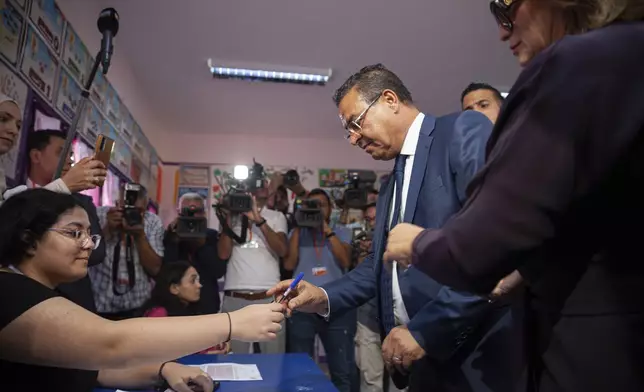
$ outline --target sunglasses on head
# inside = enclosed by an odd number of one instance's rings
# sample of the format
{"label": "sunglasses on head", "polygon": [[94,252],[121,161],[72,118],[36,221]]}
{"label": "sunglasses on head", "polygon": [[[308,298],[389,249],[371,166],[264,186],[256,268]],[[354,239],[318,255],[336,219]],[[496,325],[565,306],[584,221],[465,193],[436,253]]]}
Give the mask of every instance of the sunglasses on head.
{"label": "sunglasses on head", "polygon": [[498,25],[499,25],[507,31],[511,32],[513,28],[513,22],[512,20],[517,6],[522,0],[494,0],[490,2],[490,9]]}

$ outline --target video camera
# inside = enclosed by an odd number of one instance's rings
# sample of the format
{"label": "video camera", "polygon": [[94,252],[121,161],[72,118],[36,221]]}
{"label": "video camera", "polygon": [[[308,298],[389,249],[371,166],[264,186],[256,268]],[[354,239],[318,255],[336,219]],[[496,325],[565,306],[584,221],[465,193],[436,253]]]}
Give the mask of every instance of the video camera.
{"label": "video camera", "polygon": [[127,225],[131,227],[139,225],[143,223],[143,218],[140,209],[136,207],[136,203],[139,198],[141,190],[142,189],[140,184],[130,183],[126,183],[124,189],[124,208],[123,215]]}
{"label": "video camera", "polygon": [[199,208],[193,205],[191,206],[182,208],[178,217],[175,232],[180,239],[204,238],[206,236],[207,222],[206,217],[198,217],[194,215],[204,212],[203,208]]}
{"label": "video camera", "polygon": [[345,183],[347,186],[343,196],[343,200],[345,208],[362,209],[368,204],[368,191],[372,189],[377,179],[376,173],[372,171],[350,170],[347,174]]}
{"label": "video camera", "polygon": [[297,199],[294,206],[294,215],[295,221],[298,227],[318,228],[322,226],[323,222],[323,216],[319,200],[315,199]]}
{"label": "video camera", "polygon": [[250,170],[244,166],[236,166],[234,170],[233,177],[228,183],[229,189],[223,196],[221,203],[221,207],[232,213],[242,213],[252,211],[252,198],[251,193],[266,186],[266,174],[262,165],[258,163],[253,159],[254,164]]}
{"label": "video camera", "polygon": [[370,251],[364,249],[363,244],[369,241],[372,241],[374,233],[373,229],[367,229],[360,227],[353,229],[352,234],[351,245],[352,255],[352,259],[354,266],[357,265],[358,260],[362,257],[367,255]]}

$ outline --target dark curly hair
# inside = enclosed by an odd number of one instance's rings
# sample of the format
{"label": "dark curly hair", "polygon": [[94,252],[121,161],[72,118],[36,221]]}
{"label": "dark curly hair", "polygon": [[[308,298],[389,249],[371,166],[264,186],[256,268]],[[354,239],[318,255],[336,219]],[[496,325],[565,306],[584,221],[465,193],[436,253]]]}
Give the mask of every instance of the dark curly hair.
{"label": "dark curly hair", "polygon": [[42,188],[38,189],[27,190],[11,197],[0,206],[0,266],[17,265],[30,256],[30,251],[36,248],[38,243],[44,235],[58,220],[62,214],[76,207],[81,207],[72,195],[57,193]]}

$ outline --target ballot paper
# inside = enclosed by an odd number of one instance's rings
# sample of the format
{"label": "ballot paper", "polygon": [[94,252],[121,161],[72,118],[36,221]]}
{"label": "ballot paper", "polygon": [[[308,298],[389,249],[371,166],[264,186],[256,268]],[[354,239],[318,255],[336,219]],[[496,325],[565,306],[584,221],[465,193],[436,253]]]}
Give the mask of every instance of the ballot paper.
{"label": "ballot paper", "polygon": [[198,366],[204,371],[211,376],[212,379],[216,381],[254,381],[263,380],[263,379],[256,365],[252,364],[219,363],[212,363],[210,364],[205,364]]}

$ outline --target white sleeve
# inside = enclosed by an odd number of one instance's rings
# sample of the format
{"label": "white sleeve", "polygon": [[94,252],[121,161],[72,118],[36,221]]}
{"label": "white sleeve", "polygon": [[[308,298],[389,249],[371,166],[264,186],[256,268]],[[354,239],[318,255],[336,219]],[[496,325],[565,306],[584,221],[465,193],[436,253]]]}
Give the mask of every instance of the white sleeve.
{"label": "white sleeve", "polygon": [[278,213],[274,215],[274,216],[268,223],[272,230],[277,233],[281,233],[288,234],[288,225],[285,217],[282,213]]}
{"label": "white sleeve", "polygon": [[71,194],[71,192],[62,179],[63,178],[59,178],[42,187],[44,188],[54,192],[59,193]]}

